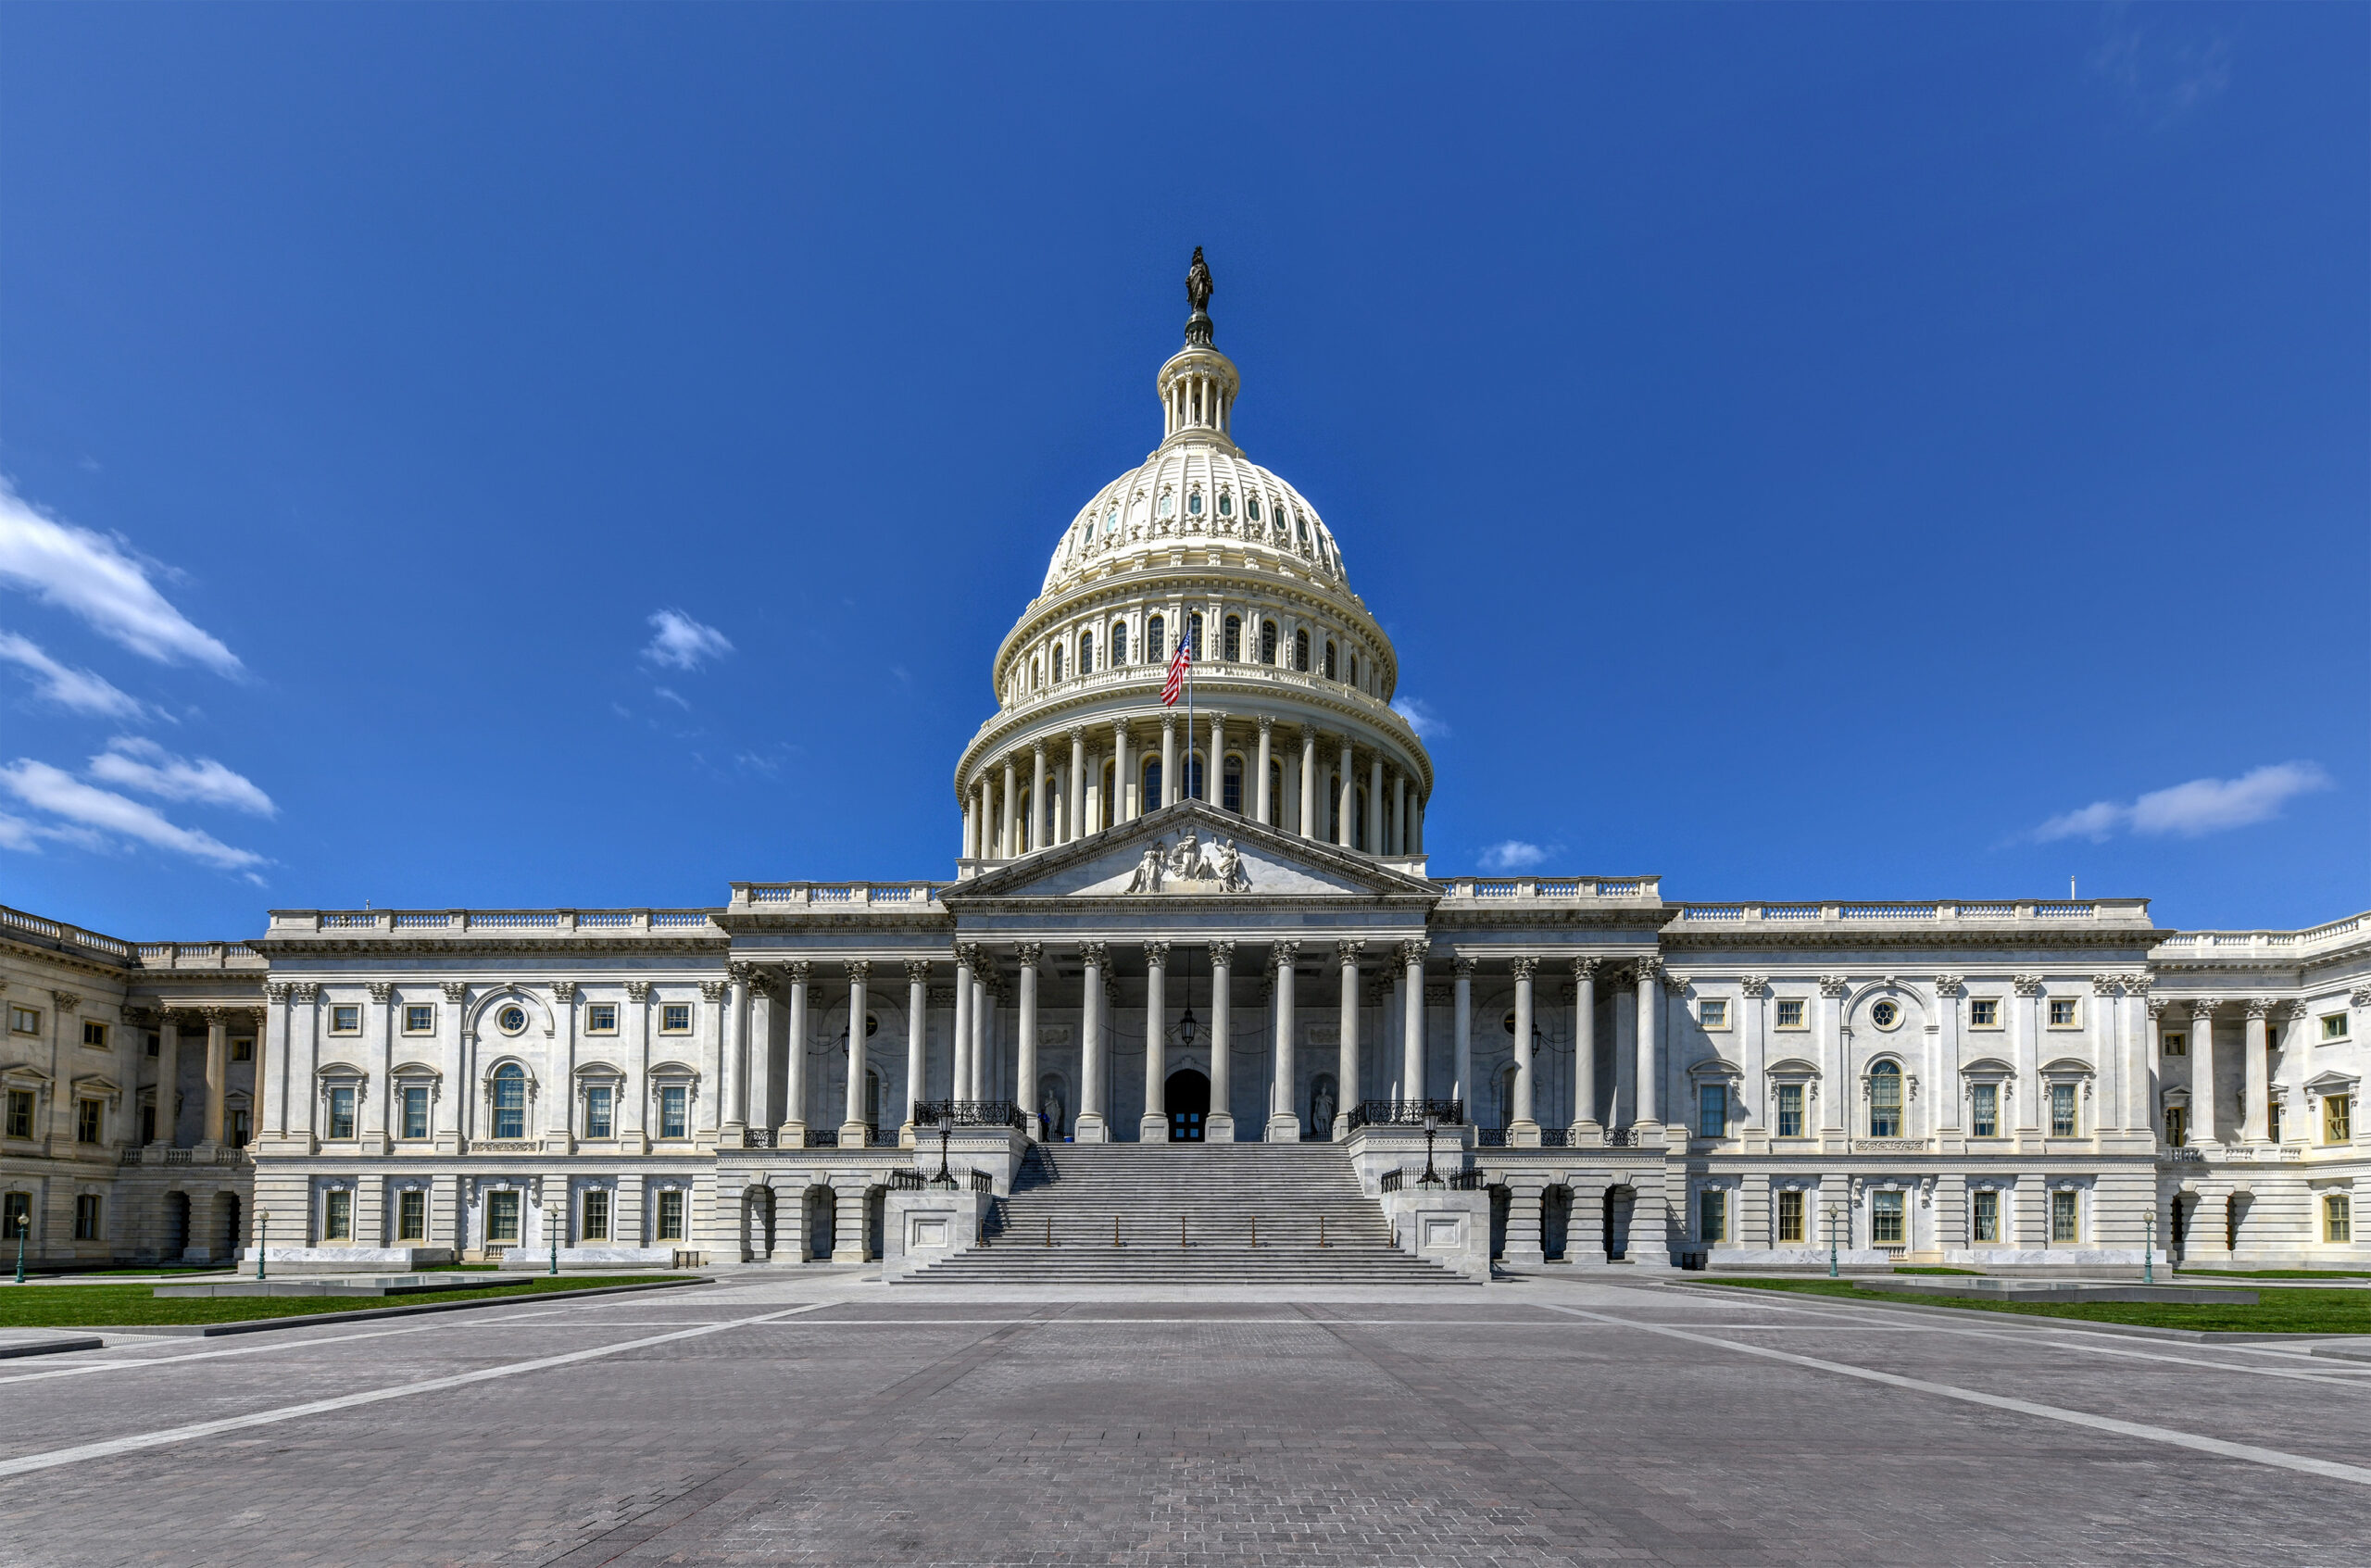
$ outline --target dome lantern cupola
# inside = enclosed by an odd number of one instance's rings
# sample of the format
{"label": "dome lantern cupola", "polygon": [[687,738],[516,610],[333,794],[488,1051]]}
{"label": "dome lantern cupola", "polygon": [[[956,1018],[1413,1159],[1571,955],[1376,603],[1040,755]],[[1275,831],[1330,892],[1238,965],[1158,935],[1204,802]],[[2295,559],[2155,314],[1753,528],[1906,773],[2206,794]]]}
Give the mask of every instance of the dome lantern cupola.
{"label": "dome lantern cupola", "polygon": [[1236,366],[1213,346],[1213,328],[1206,308],[1213,286],[1200,246],[1196,247],[1186,286],[1192,312],[1186,329],[1186,346],[1162,366],[1156,382],[1164,410],[1164,445],[1181,438],[1212,438],[1231,451],[1231,411],[1241,383]]}

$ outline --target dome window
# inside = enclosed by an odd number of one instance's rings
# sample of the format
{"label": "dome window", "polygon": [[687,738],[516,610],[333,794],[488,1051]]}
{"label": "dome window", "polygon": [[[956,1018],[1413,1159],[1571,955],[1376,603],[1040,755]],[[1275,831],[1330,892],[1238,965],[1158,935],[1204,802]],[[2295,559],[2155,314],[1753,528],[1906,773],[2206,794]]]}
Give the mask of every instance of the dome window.
{"label": "dome window", "polygon": [[1148,619],[1145,642],[1145,661],[1157,664],[1164,659],[1166,653],[1166,634],[1165,619],[1159,614]]}
{"label": "dome window", "polygon": [[1106,533],[1115,533],[1119,527],[1120,508],[1115,503],[1109,509],[1105,517],[1104,530]]}
{"label": "dome window", "polygon": [[1198,659],[1204,657],[1205,646],[1203,635],[1203,615],[1199,612],[1194,612],[1189,615],[1186,633],[1187,643],[1195,659]]}
{"label": "dome window", "polygon": [[1324,647],[1323,671],[1325,678],[1330,680],[1336,679],[1336,646],[1329,639]]}
{"label": "dome window", "polygon": [[1239,616],[1230,615],[1224,619],[1223,630],[1222,658],[1227,662],[1238,662],[1241,658],[1241,642],[1242,623]]}
{"label": "dome window", "polygon": [[1295,532],[1300,543],[1305,546],[1309,544],[1310,537],[1306,516],[1295,511],[1293,519]]}
{"label": "dome window", "polygon": [[1051,678],[1057,684],[1062,681],[1064,669],[1064,649],[1058,644],[1051,650],[1050,659]]}
{"label": "dome window", "polygon": [[1158,516],[1165,519],[1173,514],[1174,497],[1171,493],[1164,491],[1159,499],[1158,509]]}
{"label": "dome window", "polygon": [[1276,625],[1273,621],[1262,621],[1260,635],[1260,662],[1265,665],[1273,666],[1276,663],[1278,633]]}
{"label": "dome window", "polygon": [[1306,629],[1295,632],[1294,642],[1294,668],[1300,672],[1308,672],[1310,669],[1310,638]]}
{"label": "dome window", "polygon": [[1189,515],[1199,517],[1203,511],[1203,495],[1198,488],[1190,493],[1187,499],[1186,508]]}
{"label": "dome window", "polygon": [[1260,498],[1255,495],[1246,496],[1247,515],[1249,521],[1256,522],[1261,521],[1261,511]]}
{"label": "dome window", "polygon": [[1219,494],[1217,504],[1218,515],[1223,518],[1233,516],[1233,499],[1230,492],[1223,489]]}
{"label": "dome window", "polygon": [[1112,667],[1123,666],[1128,662],[1128,629],[1124,621],[1115,621],[1110,630],[1110,660]]}
{"label": "dome window", "polygon": [[1094,668],[1095,637],[1091,630],[1081,633],[1078,660],[1079,672],[1084,675],[1092,671]]}

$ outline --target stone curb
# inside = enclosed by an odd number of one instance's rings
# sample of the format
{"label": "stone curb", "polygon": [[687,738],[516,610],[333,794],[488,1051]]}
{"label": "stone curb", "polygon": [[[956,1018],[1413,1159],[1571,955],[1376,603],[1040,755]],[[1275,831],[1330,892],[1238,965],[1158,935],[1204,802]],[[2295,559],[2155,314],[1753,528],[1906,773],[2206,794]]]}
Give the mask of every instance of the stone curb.
{"label": "stone curb", "polygon": [[[1874,1292],[1848,1298],[1806,1293],[1776,1292],[1769,1294],[1881,1311],[1951,1317],[1963,1323],[1973,1317],[2011,1320],[2067,1329],[2196,1343],[2293,1343],[2302,1346],[2331,1336],[2302,1333],[2270,1333],[2238,1331],[2206,1331],[2097,1322],[2043,1314],[1989,1312],[1979,1307],[1934,1306],[1887,1299]],[[1738,1286],[1720,1287],[1671,1282],[1675,1287],[1694,1290],[1718,1289],[1725,1299]]]}
{"label": "stone curb", "polygon": [[29,1341],[0,1345],[0,1360],[47,1354],[91,1350],[104,1348],[104,1341],[96,1337],[75,1337],[47,1340]]}
{"label": "stone curb", "polygon": [[178,1324],[89,1325],[100,1333],[122,1336],[156,1336],[180,1337],[209,1337],[432,1313],[510,1306],[546,1300],[571,1301],[613,1295],[710,1284],[715,1281],[704,1279],[657,1281],[572,1291],[542,1292],[462,1301],[420,1304],[216,1323]]}

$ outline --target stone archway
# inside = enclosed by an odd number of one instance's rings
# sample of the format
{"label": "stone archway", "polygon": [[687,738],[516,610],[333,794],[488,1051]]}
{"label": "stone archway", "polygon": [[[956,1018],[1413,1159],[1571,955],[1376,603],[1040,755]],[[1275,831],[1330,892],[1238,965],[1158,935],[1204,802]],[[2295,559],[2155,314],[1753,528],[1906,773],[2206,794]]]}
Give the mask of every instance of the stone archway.
{"label": "stone archway", "polygon": [[1575,1196],[1570,1186],[1559,1185],[1547,1187],[1542,1196],[1541,1241],[1544,1260],[1549,1262],[1571,1261],[1570,1245]]}
{"label": "stone archway", "polygon": [[1635,1204],[1635,1189],[1625,1185],[1608,1187],[1604,1197],[1603,1235],[1607,1260],[1611,1261],[1622,1261],[1626,1257],[1630,1226]]}
{"label": "stone archway", "polygon": [[1163,1103],[1170,1118],[1170,1142],[1204,1142],[1205,1126],[1211,1105],[1211,1080],[1202,1072],[1188,1068],[1171,1073],[1163,1083]]}
{"label": "stone archway", "polygon": [[806,1228],[806,1256],[809,1261],[828,1261],[834,1257],[836,1242],[837,1214],[836,1194],[830,1185],[817,1185],[808,1188],[803,1200],[803,1218]]}

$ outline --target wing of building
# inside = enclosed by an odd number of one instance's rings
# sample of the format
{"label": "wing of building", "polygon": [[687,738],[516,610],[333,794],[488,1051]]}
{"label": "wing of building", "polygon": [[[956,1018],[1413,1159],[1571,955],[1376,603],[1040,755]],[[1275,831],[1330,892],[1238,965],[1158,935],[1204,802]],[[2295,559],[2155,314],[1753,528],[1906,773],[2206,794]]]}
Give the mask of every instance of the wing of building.
{"label": "wing of building", "polygon": [[[1921,1261],[2013,1268],[2137,1266],[2149,1241],[2190,1262],[2364,1264],[2351,1201],[2368,1167],[2354,1135],[2371,979],[2371,916],[2298,932],[2169,932],[2142,899],[1673,902],[1654,875],[1435,876],[1424,845],[1434,764],[1392,702],[1400,670],[1390,639],[1352,586],[1338,537],[1308,498],[1235,444],[1238,370],[1215,345],[1199,258],[1186,345],[1158,370],[1160,442],[1062,524],[1042,584],[992,659],[992,712],[957,759],[950,797],[961,844],[951,881],[734,884],[721,907],[685,909],[280,910],[246,943],[132,944],[2,909],[0,1222],[39,1267],[225,1253],[262,1244],[283,1267],[410,1267],[442,1261],[886,1261],[932,1278],[996,1254],[1009,1270],[1115,1267],[1098,1227],[1158,1223],[1187,1244],[1160,1266],[1227,1273],[1326,1246],[1325,1266],[1611,1265]],[[1163,681],[1181,641],[1192,650],[1190,695],[1168,706]]]}

